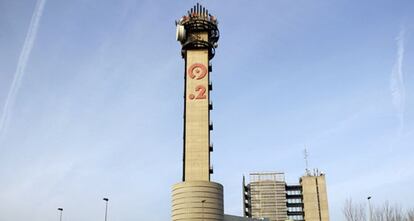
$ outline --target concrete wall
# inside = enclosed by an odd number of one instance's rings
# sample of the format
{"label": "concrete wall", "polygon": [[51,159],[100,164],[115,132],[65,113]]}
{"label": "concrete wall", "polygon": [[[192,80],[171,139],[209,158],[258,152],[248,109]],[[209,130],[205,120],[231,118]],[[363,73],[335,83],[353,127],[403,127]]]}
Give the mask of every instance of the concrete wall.
{"label": "concrete wall", "polygon": [[[208,181],[210,177],[209,127],[210,122],[209,115],[209,80],[208,63],[209,61],[207,49],[201,49],[197,50],[187,50],[186,59],[186,82],[185,105],[185,180],[203,180]],[[205,39],[208,37],[206,33],[191,34],[191,37]]]}
{"label": "concrete wall", "polygon": [[301,181],[303,198],[305,219],[307,221],[329,221],[328,201],[327,196],[325,176],[321,175],[322,176],[305,176],[301,177]]}
{"label": "concrete wall", "polygon": [[269,218],[270,221],[285,221],[287,218],[286,199],[285,182],[279,181],[263,180],[265,181],[250,182],[250,194],[251,212],[252,216],[257,218],[264,217]]}
{"label": "concrete wall", "polygon": [[223,199],[223,186],[217,183],[205,181],[188,181],[180,183],[173,186],[172,195],[172,221],[223,221],[224,212]]}
{"label": "concrete wall", "polygon": [[243,217],[231,215],[224,215],[224,221],[268,221],[270,220],[266,218],[260,219],[258,219]]}

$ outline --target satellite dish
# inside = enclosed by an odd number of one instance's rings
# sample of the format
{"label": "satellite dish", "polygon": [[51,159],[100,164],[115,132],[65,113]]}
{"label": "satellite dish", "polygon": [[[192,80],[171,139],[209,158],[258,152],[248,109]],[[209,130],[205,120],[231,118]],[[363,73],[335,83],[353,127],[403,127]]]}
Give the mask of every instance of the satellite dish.
{"label": "satellite dish", "polygon": [[183,25],[178,24],[176,30],[176,40],[181,42],[184,41],[185,37],[185,29]]}

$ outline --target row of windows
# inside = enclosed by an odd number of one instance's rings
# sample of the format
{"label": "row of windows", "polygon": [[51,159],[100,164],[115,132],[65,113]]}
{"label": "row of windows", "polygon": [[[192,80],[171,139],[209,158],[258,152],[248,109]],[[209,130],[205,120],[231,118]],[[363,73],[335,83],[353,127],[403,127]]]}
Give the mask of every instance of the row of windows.
{"label": "row of windows", "polygon": [[296,220],[303,220],[304,219],[303,215],[292,215],[287,217],[289,218],[287,219]]}
{"label": "row of windows", "polygon": [[291,199],[287,199],[287,202],[290,203],[302,203],[302,199],[300,198],[293,198]]}
{"label": "row of windows", "polygon": [[294,199],[280,200],[263,200],[257,199],[245,200],[245,203],[259,204],[262,203],[276,203],[283,204],[281,203],[286,202],[290,204],[298,203],[302,203],[302,199],[298,198],[296,198]]}
{"label": "row of windows", "polygon": [[303,210],[303,208],[301,207],[289,207],[287,208],[289,212],[302,212]]}
{"label": "row of windows", "polygon": [[284,191],[284,189],[280,189],[280,190],[272,188],[273,189],[267,189],[259,188],[261,189],[254,190],[250,190],[250,192],[245,191],[244,193],[245,195],[264,194],[282,194],[286,193],[288,195],[300,195],[303,193],[299,190],[292,190]]}
{"label": "row of windows", "polygon": [[285,194],[290,195],[301,195],[301,191],[299,190],[290,190],[285,192],[287,193]]}
{"label": "row of windows", "polygon": [[[251,206],[251,209],[257,209],[264,208],[271,209],[284,210],[285,206],[283,205],[264,203],[265,204],[255,205]],[[297,207],[287,207],[287,211],[290,212],[303,212],[303,208],[299,206]],[[269,206],[271,207],[268,207]]]}

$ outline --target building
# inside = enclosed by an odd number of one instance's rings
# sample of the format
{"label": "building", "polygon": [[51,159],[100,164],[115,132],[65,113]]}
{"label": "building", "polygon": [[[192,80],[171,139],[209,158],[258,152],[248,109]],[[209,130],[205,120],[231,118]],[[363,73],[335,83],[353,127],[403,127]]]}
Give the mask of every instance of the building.
{"label": "building", "polygon": [[269,219],[267,218],[256,219],[254,218],[242,217],[231,215],[229,215],[225,214],[224,217],[224,221],[269,221]]}
{"label": "building", "polygon": [[308,179],[307,177],[301,179],[301,185],[292,186],[286,185],[283,173],[260,173],[250,174],[251,182],[246,187],[243,182],[245,192],[245,217],[240,217],[224,214],[223,185],[211,181],[212,168],[210,155],[213,150],[210,140],[210,133],[213,128],[210,117],[212,106],[210,95],[212,88],[210,77],[212,70],[211,60],[214,56],[219,38],[218,21],[203,7],[198,3],[176,22],[176,38],[181,44],[181,55],[185,62],[184,77],[184,115],[183,138],[183,164],[182,181],[172,186],[172,221],[256,221],[260,220],[271,221],[285,221],[288,217],[297,220],[303,220],[304,214],[307,221],[328,221],[326,191],[324,178],[313,177]]}
{"label": "building", "polygon": [[286,189],[286,201],[287,219],[290,220],[305,220],[304,217],[304,212],[303,207],[304,209],[302,190],[302,185],[298,184],[288,185],[287,183],[285,187]]}
{"label": "building", "polygon": [[210,111],[212,107],[210,100],[210,91],[213,89],[210,81],[210,76],[212,69],[210,60],[214,57],[219,35],[216,18],[210,14],[204,7],[197,3],[194,7],[189,10],[186,15],[182,16],[180,20],[176,22],[176,38],[181,44],[181,55],[185,62],[184,77],[185,84],[184,91],[184,109],[183,164],[182,182],[175,184],[172,189],[172,221],[224,221],[223,186],[210,180],[210,176],[213,172],[211,165],[210,153],[213,149],[210,143],[210,132],[213,128],[210,119]]}
{"label": "building", "polygon": [[[269,218],[271,221],[276,220],[286,220],[287,215],[286,206],[286,200],[285,181],[283,173],[250,173],[250,184],[246,186],[248,194],[244,194],[245,206],[248,210],[245,209],[246,213],[246,217],[261,218]],[[243,184],[245,181],[243,178]],[[246,203],[246,198],[248,200]]]}
{"label": "building", "polygon": [[329,221],[329,215],[327,193],[325,175],[316,171],[316,173],[312,176],[310,175],[301,177],[300,184],[302,187],[303,206],[303,210],[305,221]]}
{"label": "building", "polygon": [[258,218],[269,218],[270,221],[283,221],[287,220],[302,221],[329,221],[329,216],[327,195],[326,186],[325,175],[315,170],[313,174],[308,173],[300,178],[299,184],[290,185],[285,182],[284,173],[271,172],[261,173],[250,173],[250,182],[246,185],[244,176],[243,179],[243,209],[245,217]]}

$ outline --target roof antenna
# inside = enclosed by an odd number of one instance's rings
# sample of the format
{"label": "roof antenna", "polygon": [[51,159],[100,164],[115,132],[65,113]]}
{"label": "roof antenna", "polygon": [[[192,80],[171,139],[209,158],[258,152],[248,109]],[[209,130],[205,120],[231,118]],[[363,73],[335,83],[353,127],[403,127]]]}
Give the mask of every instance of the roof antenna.
{"label": "roof antenna", "polygon": [[308,165],[308,156],[309,156],[308,152],[306,148],[306,144],[305,147],[304,152],[305,168],[305,174],[308,176],[310,176],[310,173]]}

